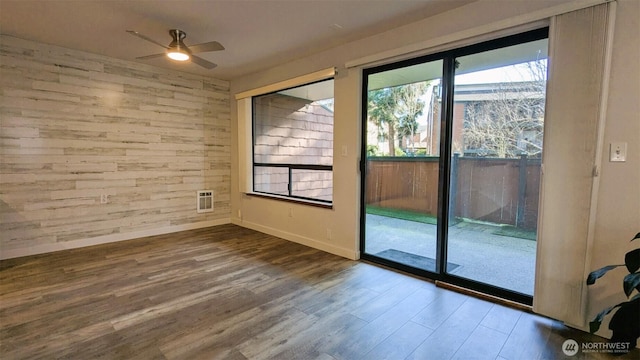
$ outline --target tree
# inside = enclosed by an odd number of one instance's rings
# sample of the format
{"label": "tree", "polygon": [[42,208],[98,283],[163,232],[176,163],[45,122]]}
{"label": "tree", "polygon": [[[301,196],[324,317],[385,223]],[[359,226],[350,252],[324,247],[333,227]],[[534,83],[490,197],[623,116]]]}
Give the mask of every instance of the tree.
{"label": "tree", "polygon": [[368,98],[368,119],[376,125],[382,138],[388,141],[388,151],[391,156],[396,155],[395,143],[395,139],[410,136],[412,142],[418,127],[417,118],[422,114],[425,104],[421,98],[426,92],[428,86],[428,82],[420,82],[416,83],[392,87],[388,87],[369,91]]}
{"label": "tree", "polygon": [[546,61],[537,61],[526,64],[527,77],[532,81],[510,82],[497,84],[487,99],[466,102],[463,129],[463,144],[455,144],[463,151],[473,150],[481,154],[502,157],[516,157],[522,154],[533,155],[540,154],[543,131],[546,77]]}

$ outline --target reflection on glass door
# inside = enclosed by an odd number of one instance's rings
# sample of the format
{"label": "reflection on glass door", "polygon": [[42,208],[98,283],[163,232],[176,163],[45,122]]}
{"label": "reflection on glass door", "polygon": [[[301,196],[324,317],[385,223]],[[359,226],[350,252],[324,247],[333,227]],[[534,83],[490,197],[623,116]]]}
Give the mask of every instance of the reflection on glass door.
{"label": "reflection on glass door", "polygon": [[547,40],[544,39],[455,58],[453,117],[451,145],[447,255],[449,261],[461,266],[448,272],[457,276],[527,295],[533,295],[538,204],[543,131],[547,63],[546,58]]}
{"label": "reflection on glass door", "polygon": [[434,272],[436,253],[440,139],[440,120],[442,60],[438,60],[377,72],[367,76],[366,113],[366,124],[363,138],[366,142],[366,150],[364,190],[364,207],[363,226],[365,230],[364,253],[374,256],[385,262],[391,262],[418,269]]}

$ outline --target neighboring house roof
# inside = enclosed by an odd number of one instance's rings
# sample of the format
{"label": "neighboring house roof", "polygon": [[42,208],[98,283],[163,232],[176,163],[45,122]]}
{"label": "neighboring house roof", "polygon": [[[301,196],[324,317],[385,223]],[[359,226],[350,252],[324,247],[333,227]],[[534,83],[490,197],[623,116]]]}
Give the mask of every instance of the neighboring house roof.
{"label": "neighboring house roof", "polygon": [[536,81],[530,82],[519,82],[499,83],[477,84],[464,84],[455,86],[455,93],[454,102],[483,101],[507,100],[514,99],[545,99],[545,91],[535,91],[531,89],[536,87]]}

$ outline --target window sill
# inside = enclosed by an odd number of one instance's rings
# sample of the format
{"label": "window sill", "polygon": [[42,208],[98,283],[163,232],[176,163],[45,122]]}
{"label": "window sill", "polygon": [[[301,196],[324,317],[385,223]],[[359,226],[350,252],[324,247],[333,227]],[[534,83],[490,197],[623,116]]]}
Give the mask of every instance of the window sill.
{"label": "window sill", "polygon": [[328,209],[333,209],[333,203],[325,203],[311,200],[299,199],[281,196],[271,194],[251,192],[246,192],[248,193],[243,193],[247,196],[262,198],[293,203]]}

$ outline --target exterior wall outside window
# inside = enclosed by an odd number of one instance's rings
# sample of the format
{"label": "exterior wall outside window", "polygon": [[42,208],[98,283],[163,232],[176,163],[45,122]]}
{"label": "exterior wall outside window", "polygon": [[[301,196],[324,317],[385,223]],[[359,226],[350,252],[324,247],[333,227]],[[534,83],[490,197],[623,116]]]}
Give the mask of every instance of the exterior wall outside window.
{"label": "exterior wall outside window", "polygon": [[[321,165],[331,166],[333,162],[333,111],[323,104],[310,100],[277,93],[253,97],[254,125],[254,163],[274,164]],[[332,201],[333,180],[331,171],[300,169],[292,170],[292,196],[327,201]],[[289,172],[287,168],[255,166],[254,171],[254,191],[288,196]]]}

